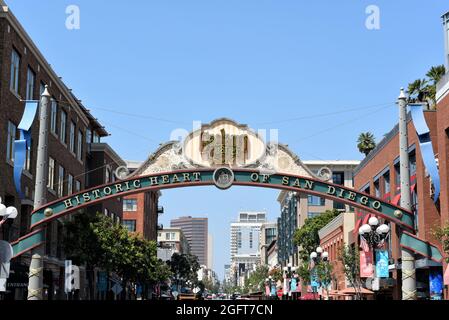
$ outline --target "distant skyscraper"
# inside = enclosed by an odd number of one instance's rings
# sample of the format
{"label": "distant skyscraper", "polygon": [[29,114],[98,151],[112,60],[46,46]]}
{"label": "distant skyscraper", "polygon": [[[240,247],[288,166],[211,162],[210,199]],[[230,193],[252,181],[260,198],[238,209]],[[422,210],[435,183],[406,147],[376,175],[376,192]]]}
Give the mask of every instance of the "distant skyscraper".
{"label": "distant skyscraper", "polygon": [[260,230],[263,223],[266,222],[266,212],[240,212],[239,215],[238,221],[231,223],[231,263],[234,267],[233,269],[236,273],[230,277],[236,280],[236,284],[242,285],[243,276],[252,272],[257,264],[260,263],[260,243],[261,237]]}
{"label": "distant skyscraper", "polygon": [[207,245],[208,247],[207,252],[207,256],[208,268],[212,270],[213,270],[213,236],[210,234],[208,234],[208,241]]}
{"label": "distant skyscraper", "polygon": [[171,220],[170,226],[180,228],[183,232],[189,244],[190,248],[190,253],[198,257],[200,265],[208,266],[208,218],[197,218],[189,216],[186,216]]}

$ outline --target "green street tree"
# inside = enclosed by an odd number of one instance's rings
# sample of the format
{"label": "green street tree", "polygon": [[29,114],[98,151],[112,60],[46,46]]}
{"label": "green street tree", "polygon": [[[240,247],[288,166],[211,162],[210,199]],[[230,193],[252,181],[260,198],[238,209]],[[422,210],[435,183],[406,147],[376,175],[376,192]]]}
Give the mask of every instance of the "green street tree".
{"label": "green street tree", "polygon": [[[157,259],[156,244],[154,241],[149,241],[134,235],[129,234],[126,228],[100,213],[94,215],[82,214],[76,215],[72,221],[66,223],[66,228],[67,232],[63,241],[64,249],[68,258],[72,259],[77,264],[85,264],[87,270],[90,270],[89,277],[89,285],[91,297],[93,299],[93,271],[95,267],[107,271],[107,273],[113,272],[122,278],[122,282],[123,288],[126,288],[127,284],[133,282],[139,282],[143,285],[166,280],[170,274],[170,270],[162,262]],[[125,298],[126,292],[124,289],[122,298]]]}
{"label": "green street tree", "polygon": [[195,255],[189,254],[184,254],[174,253],[171,258],[168,264],[171,270],[173,276],[178,280],[182,278],[185,281],[190,281],[196,286],[198,286],[198,278],[197,273],[200,268],[199,264],[198,259]]}
{"label": "green street tree", "polygon": [[82,213],[73,216],[72,220],[65,223],[65,227],[66,231],[63,240],[63,246],[67,259],[71,259],[75,265],[85,265],[90,298],[94,299],[94,272],[95,268],[102,268],[105,264],[105,253],[99,242],[97,234],[93,232],[94,225],[100,221],[99,215],[93,215],[82,212]]}
{"label": "green street tree", "polygon": [[246,293],[260,291],[264,291],[265,281],[268,278],[269,274],[268,272],[269,270],[268,266],[264,265],[258,265],[255,270],[251,273],[247,279],[245,279],[245,288]]}
{"label": "green street tree", "polygon": [[362,286],[360,276],[360,265],[359,252],[357,248],[350,246],[345,245],[341,247],[338,258],[342,263],[345,276],[348,281],[355,291],[357,300],[361,300],[361,288]]}
{"label": "green street tree", "polygon": [[376,144],[374,136],[371,132],[365,132],[360,134],[358,138],[357,143],[358,150],[366,156],[376,147]]}
{"label": "green street tree", "polygon": [[294,243],[299,247],[299,251],[300,257],[303,261],[308,261],[311,253],[319,246],[320,242],[318,231],[326,225],[337,216],[341,213],[339,211],[334,209],[335,210],[327,210],[321,214],[315,217],[306,219],[304,225],[295,231],[294,236]]}

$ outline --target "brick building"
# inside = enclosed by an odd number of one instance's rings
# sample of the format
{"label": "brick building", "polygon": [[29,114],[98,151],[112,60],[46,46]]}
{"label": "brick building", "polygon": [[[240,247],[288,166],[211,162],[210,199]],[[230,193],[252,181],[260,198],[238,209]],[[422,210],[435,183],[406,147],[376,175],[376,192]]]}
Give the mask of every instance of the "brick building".
{"label": "brick building", "polygon": [[[354,178],[354,187],[359,190],[396,204],[400,204],[400,174],[398,125],[396,125],[361,163],[355,171]],[[412,204],[415,220],[416,235],[423,240],[433,243],[438,243],[433,234],[434,228],[440,225],[440,212],[437,204],[433,202],[433,193],[429,176],[426,171],[422,158],[419,142],[412,119],[409,114],[407,123],[408,131],[408,149],[410,161],[410,188]],[[400,263],[401,253],[399,239],[395,225],[390,225],[391,235],[387,246],[390,258],[390,278],[394,279],[393,288],[390,284],[380,288],[380,291],[384,290],[386,295],[391,295],[394,299],[399,299],[401,295],[401,274]],[[417,255],[417,270],[416,275],[418,296],[425,298],[428,288],[429,268],[441,268],[441,264]],[[435,153],[438,154],[437,119],[438,111],[428,110],[423,113],[430,131],[430,136]],[[358,219],[354,232],[358,232],[358,227],[366,221],[368,215],[363,212],[358,212]]]}
{"label": "brick building", "polygon": [[354,212],[343,212],[331,221],[325,226],[319,230],[320,244],[324,251],[328,252],[328,261],[333,265],[333,278],[331,286],[333,290],[342,290],[348,287],[346,281],[342,264],[339,260],[340,250],[345,244],[347,245],[354,242],[353,235],[355,216]]}
{"label": "brick building", "polygon": [[[123,197],[123,225],[127,227],[130,232],[134,232],[140,234],[146,239],[156,241],[158,230],[163,228],[158,225],[158,218],[159,214],[163,214],[164,210],[163,207],[158,206],[158,200],[161,195],[161,191],[149,191],[147,192],[139,193]],[[137,161],[127,161],[126,164],[130,173],[139,168],[142,163]]]}
{"label": "brick building", "polygon": [[[28,232],[30,224],[30,214],[33,209],[38,135],[38,114],[35,118],[31,128],[31,142],[21,179],[23,198],[18,195],[13,178],[14,158],[14,141],[19,138],[18,126],[24,113],[25,100],[38,100],[46,84],[51,95],[48,123],[48,169],[48,183],[46,195],[47,203],[85,188],[105,183],[109,179],[113,179],[113,170],[124,163],[107,144],[101,143],[101,138],[108,136],[107,132],[75,96],[56,74],[29,36],[4,2],[0,0],[0,132],[5,133],[0,135],[0,196],[6,206],[15,206],[19,211],[18,217],[5,223],[0,230],[0,239],[12,242]],[[46,242],[44,253],[44,299],[64,298],[64,262],[65,256],[61,245],[64,231],[64,222],[68,218],[63,218],[54,221],[47,225]],[[8,280],[6,298],[26,299],[27,276],[30,254],[25,254],[11,262],[11,274]],[[114,213],[114,219],[122,220],[121,200],[111,200],[95,208],[86,208],[84,212],[93,212],[97,211]],[[85,295],[82,289],[80,295]]]}

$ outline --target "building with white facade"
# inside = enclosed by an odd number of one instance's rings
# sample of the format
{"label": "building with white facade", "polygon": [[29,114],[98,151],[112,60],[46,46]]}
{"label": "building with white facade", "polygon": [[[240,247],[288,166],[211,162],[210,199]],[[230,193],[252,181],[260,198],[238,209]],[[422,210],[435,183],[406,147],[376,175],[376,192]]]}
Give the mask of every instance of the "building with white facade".
{"label": "building with white facade", "polygon": [[157,254],[158,258],[164,261],[170,260],[173,253],[186,254],[190,252],[189,244],[181,229],[179,228],[165,228],[158,231],[157,242],[158,243]]}
{"label": "building with white facade", "polygon": [[230,252],[232,269],[231,279],[234,279],[234,284],[243,285],[244,277],[249,275],[256,267],[260,262],[260,254],[261,230],[262,224],[266,222],[266,212],[243,211],[239,213],[237,222],[231,222],[231,241]]}

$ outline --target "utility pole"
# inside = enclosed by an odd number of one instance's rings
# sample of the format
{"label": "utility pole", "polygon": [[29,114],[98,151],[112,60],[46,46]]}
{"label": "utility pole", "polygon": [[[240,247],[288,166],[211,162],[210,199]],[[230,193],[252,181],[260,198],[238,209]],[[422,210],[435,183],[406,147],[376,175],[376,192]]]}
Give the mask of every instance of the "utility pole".
{"label": "utility pole", "polygon": [[[401,194],[401,207],[411,211],[410,179],[408,147],[407,114],[407,98],[402,87],[398,98],[399,112],[399,137],[400,159],[400,172]],[[402,300],[416,300],[416,286],[415,263],[414,253],[405,248],[401,248],[402,272]]]}
{"label": "utility pole", "polygon": [[[46,203],[46,195],[48,172],[48,114],[50,98],[51,97],[48,91],[48,86],[46,85],[44,90],[41,94],[39,106],[39,132],[37,156],[35,188],[34,209],[37,209]],[[42,248],[38,248],[33,251],[29,272],[28,295],[28,300],[42,300],[43,282],[43,273]]]}

